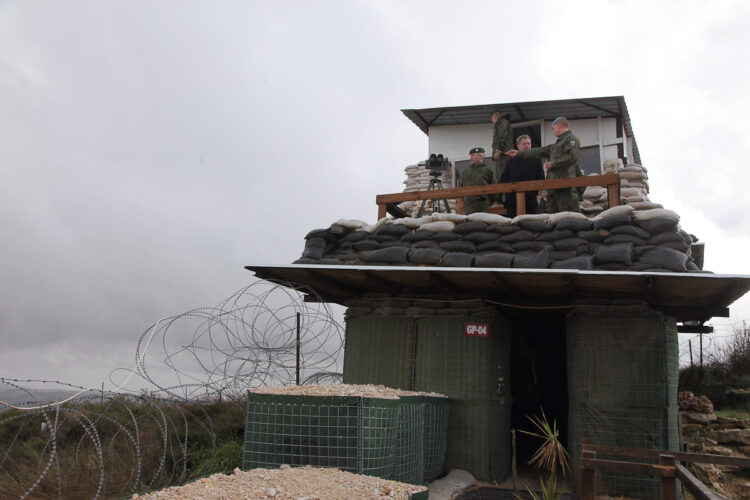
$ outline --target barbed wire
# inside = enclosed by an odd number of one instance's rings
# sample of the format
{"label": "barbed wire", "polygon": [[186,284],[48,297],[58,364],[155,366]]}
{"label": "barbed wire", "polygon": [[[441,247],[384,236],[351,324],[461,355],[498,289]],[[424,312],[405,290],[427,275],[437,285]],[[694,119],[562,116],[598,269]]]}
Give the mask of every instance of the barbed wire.
{"label": "barbed wire", "polygon": [[[299,344],[299,376],[302,384],[341,383],[339,365],[343,344],[343,330],[332,307],[309,290],[303,292],[293,285],[259,281],[242,288],[216,306],[199,308],[158,320],[135,339],[134,367],[113,369],[109,378],[114,390],[92,389],[55,380],[0,378],[0,389],[14,390],[18,401],[0,401],[0,498],[65,498],[69,496],[95,498],[130,495],[183,482],[218,470],[231,469],[239,464],[244,426],[245,397],[249,389],[263,385],[294,385],[297,378],[297,352]],[[55,401],[48,401],[51,389],[66,392]]]}

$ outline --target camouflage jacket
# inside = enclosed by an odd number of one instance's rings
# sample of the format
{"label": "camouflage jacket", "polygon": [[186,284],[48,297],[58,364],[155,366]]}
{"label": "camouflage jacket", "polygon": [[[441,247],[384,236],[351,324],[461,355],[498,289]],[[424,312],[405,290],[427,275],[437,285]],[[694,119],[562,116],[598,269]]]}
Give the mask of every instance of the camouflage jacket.
{"label": "camouflage jacket", "polygon": [[[462,184],[464,187],[475,186],[482,186],[496,183],[495,180],[494,173],[484,162],[476,164],[470,164],[467,168],[463,170],[462,176]],[[486,195],[481,195],[485,198],[486,198]]]}
{"label": "camouflage jacket", "polygon": [[582,171],[579,163],[579,157],[580,141],[569,129],[560,135],[555,143],[545,146],[534,148],[528,151],[519,152],[518,156],[522,158],[532,157],[547,158],[551,161],[551,166],[547,173],[547,179],[556,179],[573,177],[582,175]]}
{"label": "camouflage jacket", "polygon": [[499,118],[494,125],[492,148],[492,153],[498,150],[505,152],[514,149],[513,134],[511,125],[509,121],[503,118]]}

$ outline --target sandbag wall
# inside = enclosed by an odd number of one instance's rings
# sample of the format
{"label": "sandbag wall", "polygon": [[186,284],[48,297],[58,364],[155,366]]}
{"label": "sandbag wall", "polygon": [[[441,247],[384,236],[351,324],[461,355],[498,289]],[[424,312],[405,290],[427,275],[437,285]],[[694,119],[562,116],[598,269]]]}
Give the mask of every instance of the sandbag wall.
{"label": "sandbag wall", "polygon": [[[492,309],[471,303],[457,306],[465,314],[453,315],[444,313],[452,306],[434,301],[392,301],[387,305],[373,300],[368,311],[367,300],[358,300],[347,312],[347,319],[344,364],[344,383],[389,383],[404,389],[445,394],[450,398],[445,463],[447,469],[459,468],[471,472],[477,479],[502,481],[508,475],[510,466],[510,343],[511,333],[509,323]],[[425,480],[434,479],[443,468],[425,455]],[[487,325],[487,336],[470,336],[466,334],[468,324]],[[371,315],[386,308],[388,312],[387,318]],[[441,417],[439,410],[432,418]]]}
{"label": "sandbag wall", "polygon": [[700,272],[689,251],[696,238],[679,228],[679,217],[675,212],[664,209],[637,211],[632,206],[624,205],[609,209],[590,219],[580,213],[565,212],[553,214],[521,215],[512,220],[496,214],[478,213],[467,215],[437,213],[420,218],[382,219],[370,226],[361,221],[339,220],[326,229],[313,230],[306,237],[305,250],[296,264],[420,266],[503,268],[532,268],[621,270],[667,272]]}
{"label": "sandbag wall", "polygon": [[[620,177],[620,204],[631,206],[636,210],[643,210],[663,208],[663,205],[650,201],[649,194],[648,176],[646,168],[638,164],[631,164],[623,165],[622,159],[612,159],[604,161],[603,166],[604,174],[618,173]],[[606,187],[596,186],[588,186],[585,191],[580,206],[582,213],[589,215],[595,215],[601,213],[609,206],[608,193]]]}
{"label": "sandbag wall", "polygon": [[[569,431],[568,448],[575,480],[579,479],[582,438],[590,438],[594,444],[635,448],[677,450],[678,444],[677,423],[677,386],[679,362],[678,338],[675,320],[643,306],[603,307],[580,307],[569,313],[566,319],[569,408]],[[635,498],[659,498],[659,482],[650,476],[601,473],[597,477],[598,493]],[[632,457],[600,456],[606,459],[633,461]]]}

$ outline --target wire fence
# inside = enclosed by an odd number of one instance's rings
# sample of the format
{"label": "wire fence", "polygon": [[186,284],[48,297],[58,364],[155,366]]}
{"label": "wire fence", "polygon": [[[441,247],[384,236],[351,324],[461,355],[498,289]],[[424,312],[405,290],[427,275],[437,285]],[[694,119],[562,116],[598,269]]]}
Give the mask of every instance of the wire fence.
{"label": "wire fence", "polygon": [[241,464],[247,390],[264,385],[294,385],[299,377],[301,383],[341,383],[339,363],[343,346],[343,330],[332,307],[321,301],[309,301],[290,284],[277,285],[259,281],[241,289],[216,306],[195,309],[157,321],[136,338],[134,368],[117,368],[110,374],[111,390],[84,388],[56,380],[0,378],[0,484],[0,498],[96,498],[121,497],[178,484],[219,471],[228,472]]}

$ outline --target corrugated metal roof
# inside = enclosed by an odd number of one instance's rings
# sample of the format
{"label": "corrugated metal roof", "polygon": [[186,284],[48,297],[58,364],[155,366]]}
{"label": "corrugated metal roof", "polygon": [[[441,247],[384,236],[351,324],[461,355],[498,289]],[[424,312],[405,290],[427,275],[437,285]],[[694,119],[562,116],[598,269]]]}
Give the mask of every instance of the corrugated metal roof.
{"label": "corrugated metal roof", "polygon": [[398,298],[425,298],[431,296],[451,297],[455,299],[481,299],[494,301],[510,307],[572,307],[583,304],[593,304],[614,300],[639,300],[647,302],[651,308],[673,316],[679,321],[705,321],[715,316],[728,317],[728,307],[750,289],[750,276],[682,273],[655,273],[600,271],[468,268],[355,266],[287,265],[283,266],[247,266],[257,277],[278,283],[291,284],[328,302],[338,303],[372,293],[386,293]]}
{"label": "corrugated metal roof", "polygon": [[564,116],[570,119],[579,119],[594,118],[599,115],[614,117],[623,121],[626,134],[631,139],[635,162],[641,163],[639,152],[632,128],[624,96],[611,96],[573,99],[490,104],[418,109],[403,109],[402,112],[426,134],[429,134],[429,126],[491,123],[490,113],[497,109],[511,114],[511,122],[515,122],[535,120],[553,120],[559,116]]}

